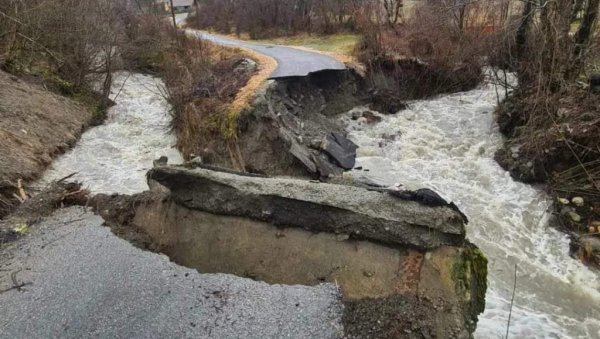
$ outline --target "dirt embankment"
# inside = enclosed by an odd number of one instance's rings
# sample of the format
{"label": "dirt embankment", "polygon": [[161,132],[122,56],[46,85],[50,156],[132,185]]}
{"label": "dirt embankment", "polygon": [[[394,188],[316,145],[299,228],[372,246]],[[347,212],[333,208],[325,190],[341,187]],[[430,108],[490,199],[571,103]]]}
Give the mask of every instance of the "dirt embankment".
{"label": "dirt embankment", "polygon": [[0,207],[0,217],[4,216],[20,203],[21,195],[18,189],[18,180],[22,180],[24,185],[38,178],[49,164],[55,155],[62,153],[71,147],[82,133],[90,124],[94,117],[93,110],[68,98],[57,95],[48,91],[39,85],[29,83],[5,72],[0,71],[0,140]]}
{"label": "dirt embankment", "polygon": [[[251,105],[232,118],[236,120],[226,122],[235,129],[211,129],[199,137],[194,137],[192,143],[180,139],[184,144],[194,146],[184,148],[187,152],[201,157],[204,163],[255,173],[274,175],[287,175],[325,179],[340,176],[345,170],[353,169],[357,146],[346,138],[346,132],[338,117],[357,106],[365,105],[384,114],[394,114],[406,107],[403,101],[437,94],[441,91],[458,91],[466,88],[452,86],[432,87],[431,91],[416,90],[419,78],[459,77],[472,71],[463,69],[454,70],[452,74],[441,74],[437,69],[417,60],[404,59],[387,63],[385,68],[376,68],[363,75],[351,70],[318,72],[302,78],[296,77],[269,81],[257,92]],[[223,114],[217,110],[212,114],[183,114],[181,124],[187,131],[192,126],[214,126],[216,121],[223,121]],[[477,85],[477,76],[469,82],[468,88]],[[222,122],[216,126],[224,126]],[[192,134],[179,134],[183,136]]]}
{"label": "dirt embankment", "polygon": [[501,131],[508,137],[505,146],[496,153],[496,159],[515,179],[531,183],[546,183],[554,199],[554,213],[557,218],[559,228],[572,236],[572,254],[588,264],[600,268],[600,147],[600,94],[579,88],[571,88],[560,93],[546,97],[541,103],[535,92],[518,91],[506,100],[497,110],[498,120]]}

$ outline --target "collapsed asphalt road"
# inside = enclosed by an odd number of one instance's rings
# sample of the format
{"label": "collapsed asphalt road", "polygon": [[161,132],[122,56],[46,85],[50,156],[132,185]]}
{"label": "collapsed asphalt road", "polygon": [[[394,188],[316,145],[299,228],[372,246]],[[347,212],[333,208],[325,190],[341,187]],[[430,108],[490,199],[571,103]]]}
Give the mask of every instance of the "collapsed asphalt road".
{"label": "collapsed asphalt road", "polygon": [[58,211],[35,227],[29,236],[0,249],[0,338],[83,337],[148,338],[176,337],[213,338],[338,338],[343,336],[341,320],[342,306],[338,289],[333,284],[323,284],[315,287],[273,285],[224,274],[202,274],[170,262],[166,256],[140,250],[111,233],[110,229],[102,226],[103,220],[81,208],[71,208]]}
{"label": "collapsed asphalt road", "polygon": [[345,65],[334,58],[324,54],[302,50],[295,48],[277,45],[266,45],[233,39],[200,31],[192,30],[187,30],[188,33],[220,45],[244,48],[250,49],[273,58],[276,60],[278,65],[274,72],[270,75],[270,79],[307,76],[308,74],[327,70],[342,70],[346,69]]}

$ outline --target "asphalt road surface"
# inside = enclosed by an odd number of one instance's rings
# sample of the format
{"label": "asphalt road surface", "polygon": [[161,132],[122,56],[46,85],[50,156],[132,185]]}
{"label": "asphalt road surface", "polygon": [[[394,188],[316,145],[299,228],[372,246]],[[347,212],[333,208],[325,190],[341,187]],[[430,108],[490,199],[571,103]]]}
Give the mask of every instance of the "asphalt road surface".
{"label": "asphalt road surface", "polygon": [[334,285],[304,286],[272,285],[226,274],[200,274],[196,271],[174,264],[165,256],[141,250],[112,234],[109,228],[102,226],[102,219],[79,207],[56,211],[54,215],[31,227],[31,234],[0,249],[0,338],[265,338],[340,338],[343,334],[341,319],[342,307],[340,292]]}
{"label": "asphalt road surface", "polygon": [[346,69],[345,65],[339,61],[327,55],[279,45],[266,45],[248,42],[224,37],[204,32],[192,30],[187,30],[188,34],[192,34],[201,38],[221,45],[228,46],[246,48],[250,49],[273,58],[277,61],[278,65],[275,71],[270,75],[270,79],[284,78],[289,77],[299,77],[306,76],[311,73],[327,70],[342,70]]}

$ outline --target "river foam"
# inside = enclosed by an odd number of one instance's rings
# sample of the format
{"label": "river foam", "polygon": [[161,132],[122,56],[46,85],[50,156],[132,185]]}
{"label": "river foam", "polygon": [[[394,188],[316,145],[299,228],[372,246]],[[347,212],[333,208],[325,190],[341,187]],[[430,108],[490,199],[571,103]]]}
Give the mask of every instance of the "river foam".
{"label": "river foam", "polygon": [[494,152],[502,145],[503,139],[494,120],[493,112],[504,91],[490,81],[475,90],[443,96],[428,100],[410,102],[408,109],[391,116],[384,116],[381,122],[371,125],[351,119],[352,113],[366,108],[358,107],[344,117],[351,139],[360,146],[356,166],[364,169],[352,171],[356,179],[389,186],[399,184],[410,189],[426,187],[435,190],[448,200],[456,203],[469,217],[468,237],[483,250],[489,260],[489,284],[485,312],[480,317],[476,338],[504,338],[506,330],[514,279],[515,263],[518,267],[516,292],[509,335],[514,338],[600,338],[600,280],[596,274],[568,255],[568,237],[548,226],[550,217],[547,211],[551,201],[542,189],[515,181],[493,159]]}

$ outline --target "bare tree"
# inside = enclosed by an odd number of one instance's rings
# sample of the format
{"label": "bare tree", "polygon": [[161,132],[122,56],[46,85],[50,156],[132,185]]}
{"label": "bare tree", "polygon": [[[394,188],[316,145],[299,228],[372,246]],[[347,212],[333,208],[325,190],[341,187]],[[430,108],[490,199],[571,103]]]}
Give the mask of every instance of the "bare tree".
{"label": "bare tree", "polygon": [[384,9],[385,10],[386,20],[389,25],[397,25],[398,21],[402,15],[402,13],[404,6],[404,0],[382,0]]}
{"label": "bare tree", "polygon": [[575,39],[574,59],[571,64],[572,66],[569,72],[568,77],[574,78],[581,72],[585,59],[585,55],[589,46],[594,27],[597,21],[600,1],[598,0],[588,0],[579,29],[575,35]]}
{"label": "bare tree", "polygon": [[173,0],[169,0],[170,2],[170,7],[171,13],[173,24],[174,29],[177,29],[177,25],[175,13],[175,9],[173,4]]}

